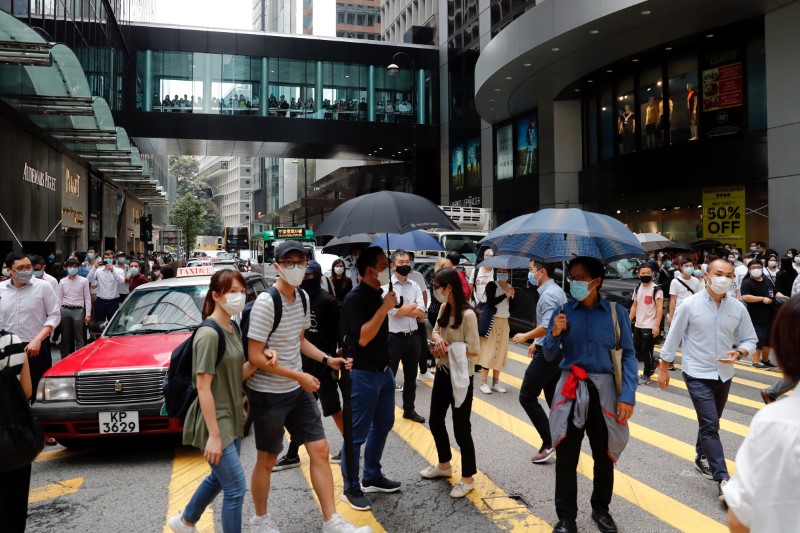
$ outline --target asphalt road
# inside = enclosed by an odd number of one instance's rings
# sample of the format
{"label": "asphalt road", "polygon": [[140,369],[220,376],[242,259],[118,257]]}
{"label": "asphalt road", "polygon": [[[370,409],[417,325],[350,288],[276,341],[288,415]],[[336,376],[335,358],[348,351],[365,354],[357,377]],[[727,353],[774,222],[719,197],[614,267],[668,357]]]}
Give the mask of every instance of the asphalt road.
{"label": "asphalt road", "polygon": [[[502,379],[509,393],[484,395],[476,390],[472,419],[479,471],[477,489],[467,499],[455,500],[449,497],[450,486],[459,479],[427,481],[417,473],[436,458],[428,427],[400,418],[401,394],[397,394],[397,420],[383,456],[384,475],[403,482],[402,493],[368,496],[373,503],[372,513],[359,513],[340,503],[337,507],[343,515],[360,524],[372,524],[375,530],[401,533],[428,532],[548,531],[557,520],[553,501],[555,464],[533,465],[529,460],[541,443],[518,402],[518,388],[526,367],[525,347],[513,345]],[[33,467],[28,532],[162,532],[168,516],[184,506],[208,469],[198,451],[180,445],[175,438],[100,442],[84,451],[48,447]],[[623,532],[725,531],[725,513],[717,500],[717,484],[700,477],[693,465],[697,424],[689,398],[678,371],[668,392],[659,390],[657,384],[639,388],[629,443],[617,466],[611,512]],[[321,519],[308,476],[308,459],[304,456],[303,467],[273,474],[270,512],[283,532],[308,532],[321,530]],[[738,366],[720,433],[729,465],[733,465],[751,419],[762,403],[757,389],[777,381],[779,373],[754,369],[744,362]],[[597,531],[590,518],[591,450],[586,439],[579,468],[579,528],[583,531]],[[220,514],[221,496],[201,523],[200,531],[221,531]],[[248,478],[256,457],[252,435],[243,441],[242,459]],[[417,411],[427,416],[431,387],[418,382]],[[332,448],[338,449],[342,441],[330,419],[324,423]],[[248,487],[244,510],[245,524],[254,513]],[[341,479],[338,465],[333,465],[334,480]]]}

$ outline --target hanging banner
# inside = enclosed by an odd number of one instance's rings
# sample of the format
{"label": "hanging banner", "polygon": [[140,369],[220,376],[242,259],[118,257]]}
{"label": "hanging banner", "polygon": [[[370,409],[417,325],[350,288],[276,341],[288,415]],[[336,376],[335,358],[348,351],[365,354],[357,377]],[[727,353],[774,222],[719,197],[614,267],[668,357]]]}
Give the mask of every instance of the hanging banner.
{"label": "hanging banner", "polygon": [[745,187],[741,185],[725,187],[711,187],[703,189],[703,238],[716,240],[724,244],[728,244],[740,250],[747,250],[745,219],[746,203]]}
{"label": "hanging banner", "polygon": [[743,54],[740,48],[727,48],[717,50],[703,56],[702,69],[702,115],[701,126],[704,136],[708,138],[736,135],[743,131],[745,98],[744,91],[744,67],[742,59]]}
{"label": "hanging banner", "polygon": [[496,177],[498,181],[513,178],[514,171],[513,156],[513,124],[508,124],[497,129],[495,134],[496,142]]}

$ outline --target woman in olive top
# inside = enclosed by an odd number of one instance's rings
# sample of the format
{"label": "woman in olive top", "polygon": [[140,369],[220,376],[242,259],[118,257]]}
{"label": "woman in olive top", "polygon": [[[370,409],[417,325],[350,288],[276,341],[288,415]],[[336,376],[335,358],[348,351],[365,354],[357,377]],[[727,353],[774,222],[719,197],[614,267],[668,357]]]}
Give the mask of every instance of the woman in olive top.
{"label": "woman in olive top", "polygon": [[169,528],[178,533],[196,533],[195,524],[221,490],[224,495],[221,520],[224,533],[237,533],[241,531],[243,501],[246,490],[245,475],[239,458],[240,444],[243,437],[242,391],[243,371],[247,371],[240,332],[230,319],[242,311],[245,301],[245,282],[240,272],[226,269],[219,271],[212,276],[201,316],[214,320],[225,334],[225,352],[217,365],[218,335],[214,328],[205,326],[198,329],[193,340],[193,376],[198,396],[188,411],[184,422],[183,443],[203,450],[205,458],[211,466],[211,473],[200,485],[184,510],[169,519]]}

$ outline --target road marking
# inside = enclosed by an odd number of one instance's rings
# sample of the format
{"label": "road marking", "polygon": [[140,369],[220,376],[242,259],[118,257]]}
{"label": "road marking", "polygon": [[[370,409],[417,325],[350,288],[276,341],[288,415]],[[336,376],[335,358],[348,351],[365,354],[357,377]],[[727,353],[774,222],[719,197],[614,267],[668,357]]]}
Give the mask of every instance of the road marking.
{"label": "road marking", "polygon": [[[740,362],[733,363],[737,369],[739,369],[750,372],[767,376],[773,378],[778,378],[782,377],[782,373],[779,368],[774,371],[772,371],[754,368],[749,364],[745,364]],[[750,383],[757,383],[756,387],[763,388],[769,384],[760,383],[743,379],[742,381],[746,381]],[[661,345],[654,348],[654,353],[660,353],[661,349]],[[682,358],[682,352],[677,350],[676,357]],[[736,381],[737,377],[733,379]]]}
{"label": "road marking", "polygon": [[[552,532],[552,527],[514,499],[510,498],[508,494],[495,484],[483,472],[479,471],[474,476],[475,489],[467,494],[466,498],[474,504],[477,509],[494,523],[501,531],[518,532]],[[437,464],[438,458],[435,443],[429,429],[422,425],[402,418],[402,410],[395,406],[395,422],[393,431],[409,444],[414,450],[430,463]],[[457,451],[451,448],[452,455],[451,462],[453,474],[448,480],[452,486],[461,478],[461,456]],[[484,498],[492,498],[491,508],[484,503]]]}
{"label": "road marking", "polygon": [[61,449],[56,450],[42,451],[37,457],[35,461],[37,463],[44,462],[82,455],[87,453],[91,450],[81,450]]}
{"label": "road marking", "polygon": [[46,500],[55,498],[74,493],[78,491],[83,484],[85,478],[79,477],[30,489],[28,504],[31,504]]}
{"label": "road marking", "polygon": [[[189,501],[199,485],[210,473],[210,468],[206,460],[198,449],[186,446],[176,447],[171,477],[168,489],[168,503],[166,520],[181,511]],[[213,507],[209,506],[203,513],[202,517],[195,526],[200,533],[211,533],[215,532]],[[168,533],[172,531],[165,522],[163,532]]]}
{"label": "road marking", "polygon": [[[333,475],[334,489],[334,500],[336,504],[336,511],[340,516],[358,527],[367,525],[372,527],[373,533],[386,533],[386,531],[371,511],[357,511],[353,509],[346,503],[342,501],[341,497],[343,489],[343,479],[340,466],[335,464],[330,467]],[[316,493],[313,488],[310,471],[310,459],[304,445],[299,448],[299,454],[301,461],[301,469],[304,476],[314,498],[319,506],[319,500]]]}

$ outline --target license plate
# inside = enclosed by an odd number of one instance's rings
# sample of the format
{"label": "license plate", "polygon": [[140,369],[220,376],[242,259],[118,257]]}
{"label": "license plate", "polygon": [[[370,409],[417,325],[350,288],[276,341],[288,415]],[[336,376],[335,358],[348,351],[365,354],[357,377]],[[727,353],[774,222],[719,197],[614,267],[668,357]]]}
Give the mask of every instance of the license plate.
{"label": "license plate", "polygon": [[139,415],[137,411],[123,411],[121,412],[99,412],[99,433],[104,434],[131,433],[139,433]]}

